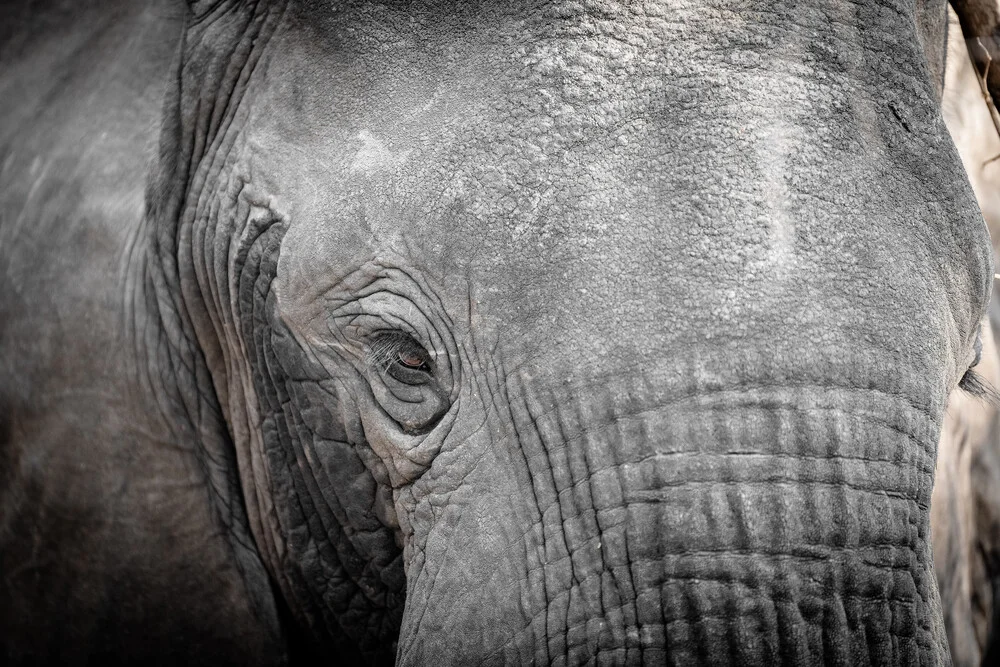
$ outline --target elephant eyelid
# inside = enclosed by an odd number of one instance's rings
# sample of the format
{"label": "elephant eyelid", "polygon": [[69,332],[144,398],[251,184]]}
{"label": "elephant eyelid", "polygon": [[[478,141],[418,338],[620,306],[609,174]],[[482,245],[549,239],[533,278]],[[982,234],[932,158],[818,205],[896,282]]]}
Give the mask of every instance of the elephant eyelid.
{"label": "elephant eyelid", "polygon": [[400,331],[383,331],[374,333],[366,347],[365,359],[369,365],[382,372],[388,371],[395,363],[410,371],[431,373],[434,368],[428,351],[409,335]]}

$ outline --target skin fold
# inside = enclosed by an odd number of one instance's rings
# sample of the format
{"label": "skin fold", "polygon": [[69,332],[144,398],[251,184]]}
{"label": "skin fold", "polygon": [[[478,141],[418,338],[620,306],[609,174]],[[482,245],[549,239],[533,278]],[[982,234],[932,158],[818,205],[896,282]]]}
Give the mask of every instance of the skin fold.
{"label": "skin fold", "polygon": [[994,272],[989,238],[939,111],[943,3],[567,2],[536,3],[213,3],[51,7],[32,15],[12,8],[4,48],[0,252],[4,290],[0,316],[0,599],[0,644],[8,660],[266,664],[316,661],[423,664],[943,664],[950,660],[930,546],[929,519],[937,444],[948,395],[972,364]]}

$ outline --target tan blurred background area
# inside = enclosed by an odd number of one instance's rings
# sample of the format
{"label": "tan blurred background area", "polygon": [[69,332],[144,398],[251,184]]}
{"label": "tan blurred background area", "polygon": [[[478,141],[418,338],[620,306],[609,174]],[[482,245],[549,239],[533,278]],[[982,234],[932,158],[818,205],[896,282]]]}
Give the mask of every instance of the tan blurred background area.
{"label": "tan blurred background area", "polygon": [[[936,570],[948,636],[955,665],[964,666],[999,664],[1000,596],[1000,408],[957,388],[950,398],[939,447],[935,487],[932,500],[932,539]],[[1000,240],[1000,138],[987,106],[955,13],[949,8],[948,58],[942,108],[944,119],[954,139],[990,232],[995,254]],[[1000,388],[1000,358],[994,333],[1000,331],[1000,304],[995,287],[989,316],[983,323],[983,358],[975,370],[991,387]]]}
{"label": "tan blurred background area", "polygon": [[1000,229],[1000,140],[983,98],[983,94],[972,66],[958,20],[953,10],[949,8],[948,52],[945,87],[942,103],[942,111],[947,126],[959,150],[962,160],[992,236],[995,250],[997,249]]}

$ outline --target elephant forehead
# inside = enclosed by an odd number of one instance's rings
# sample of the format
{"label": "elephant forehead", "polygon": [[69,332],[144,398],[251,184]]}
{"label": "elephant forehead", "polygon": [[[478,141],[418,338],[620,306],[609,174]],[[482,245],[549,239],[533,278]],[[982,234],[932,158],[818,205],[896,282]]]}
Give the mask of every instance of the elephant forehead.
{"label": "elephant forehead", "polygon": [[[436,50],[430,38],[421,49],[389,48],[379,56],[354,54],[349,47],[325,53],[300,45],[307,54],[276,56],[251,129],[255,157],[293,213],[289,246],[299,239],[306,250],[328,245],[345,254],[337,263],[351,264],[354,252],[366,252],[373,246],[419,246],[423,263],[445,253],[450,266],[479,262],[485,270],[517,261],[519,274],[551,273],[561,261],[594,259],[614,265],[616,250],[633,265],[643,258],[635,252],[678,242],[711,226],[723,236],[733,227],[731,214],[711,210],[713,203],[746,194],[780,204],[788,194],[757,178],[763,168],[782,179],[791,143],[805,136],[823,136],[833,129],[812,121],[813,96],[793,94],[800,82],[797,73],[766,68],[741,73],[722,61],[694,77],[698,47],[688,28],[663,26],[650,36],[647,17],[612,23],[622,32],[617,39],[593,27],[591,33],[517,39],[496,27],[477,38],[454,39]],[[826,85],[812,91],[826,98],[846,94],[838,86]]]}
{"label": "elephant forehead", "polygon": [[[277,276],[286,309],[315,307],[312,296],[372,257],[400,257],[445,289],[457,309],[473,291],[497,323],[532,317],[541,328],[571,321],[573,330],[605,328],[608,340],[625,330],[649,341],[719,332],[798,330],[803,337],[878,335],[901,348],[914,341],[940,347],[940,318],[976,320],[976,306],[954,300],[946,284],[969,284],[968,293],[982,292],[982,262],[969,272],[968,249],[980,246],[982,227],[940,125],[929,87],[898,66],[879,73],[877,36],[861,34],[855,20],[811,26],[762,20],[752,25],[731,11],[728,36],[699,14],[675,7],[675,13],[629,12],[599,21],[586,11],[517,21],[499,11],[494,20],[433,30],[382,19],[377,49],[369,28],[334,34],[323,49],[311,41],[288,42],[272,58],[265,88],[258,90],[248,132],[252,169],[290,220]],[[915,44],[899,43],[894,58],[915,63],[922,57]],[[886,106],[886,96],[905,98],[905,105]],[[830,325],[829,307],[837,308],[841,323]],[[956,166],[951,176],[938,168],[942,163]]]}
{"label": "elephant forehead", "polygon": [[[377,12],[343,7],[304,32],[288,31],[274,51],[264,91],[255,91],[254,137],[263,170],[272,173],[299,213],[294,221],[310,243],[349,232],[351,243],[338,238],[333,244],[347,248],[396,235],[427,239],[432,249],[470,237],[480,249],[552,262],[539,248],[553,237],[583,245],[665,233],[676,218],[693,219],[689,212],[670,211],[700,198],[724,200],[735,188],[781,207],[789,194],[778,181],[796,169],[788,155],[856,131],[816,117],[816,110],[859,100],[855,115],[861,125],[873,125],[871,91],[849,74],[830,79],[816,74],[817,62],[804,63],[816,33],[771,17],[669,3],[631,5],[552,2],[515,10],[485,3],[471,16],[427,2],[403,17],[384,7]],[[842,69],[856,67],[859,56],[842,40],[831,40],[832,56]],[[704,206],[698,224],[730,229],[732,216],[718,215]]]}

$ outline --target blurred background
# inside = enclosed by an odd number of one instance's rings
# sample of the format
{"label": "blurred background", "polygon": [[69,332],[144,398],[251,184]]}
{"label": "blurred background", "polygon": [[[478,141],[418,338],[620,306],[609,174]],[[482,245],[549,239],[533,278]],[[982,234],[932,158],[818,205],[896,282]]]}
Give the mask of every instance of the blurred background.
{"label": "blurred background", "polygon": [[[961,666],[1000,664],[1000,521],[1000,409],[996,402],[977,398],[957,388],[951,397],[939,447],[935,486],[932,504],[932,543],[947,632],[955,664]],[[942,107],[944,119],[959,151],[992,238],[995,257],[1000,243],[1000,138],[992,118],[955,13],[949,7],[948,57]],[[1000,332],[1000,299],[996,282],[989,316],[983,324],[983,357],[976,370],[991,387],[1000,389],[1000,361],[994,333]]]}

